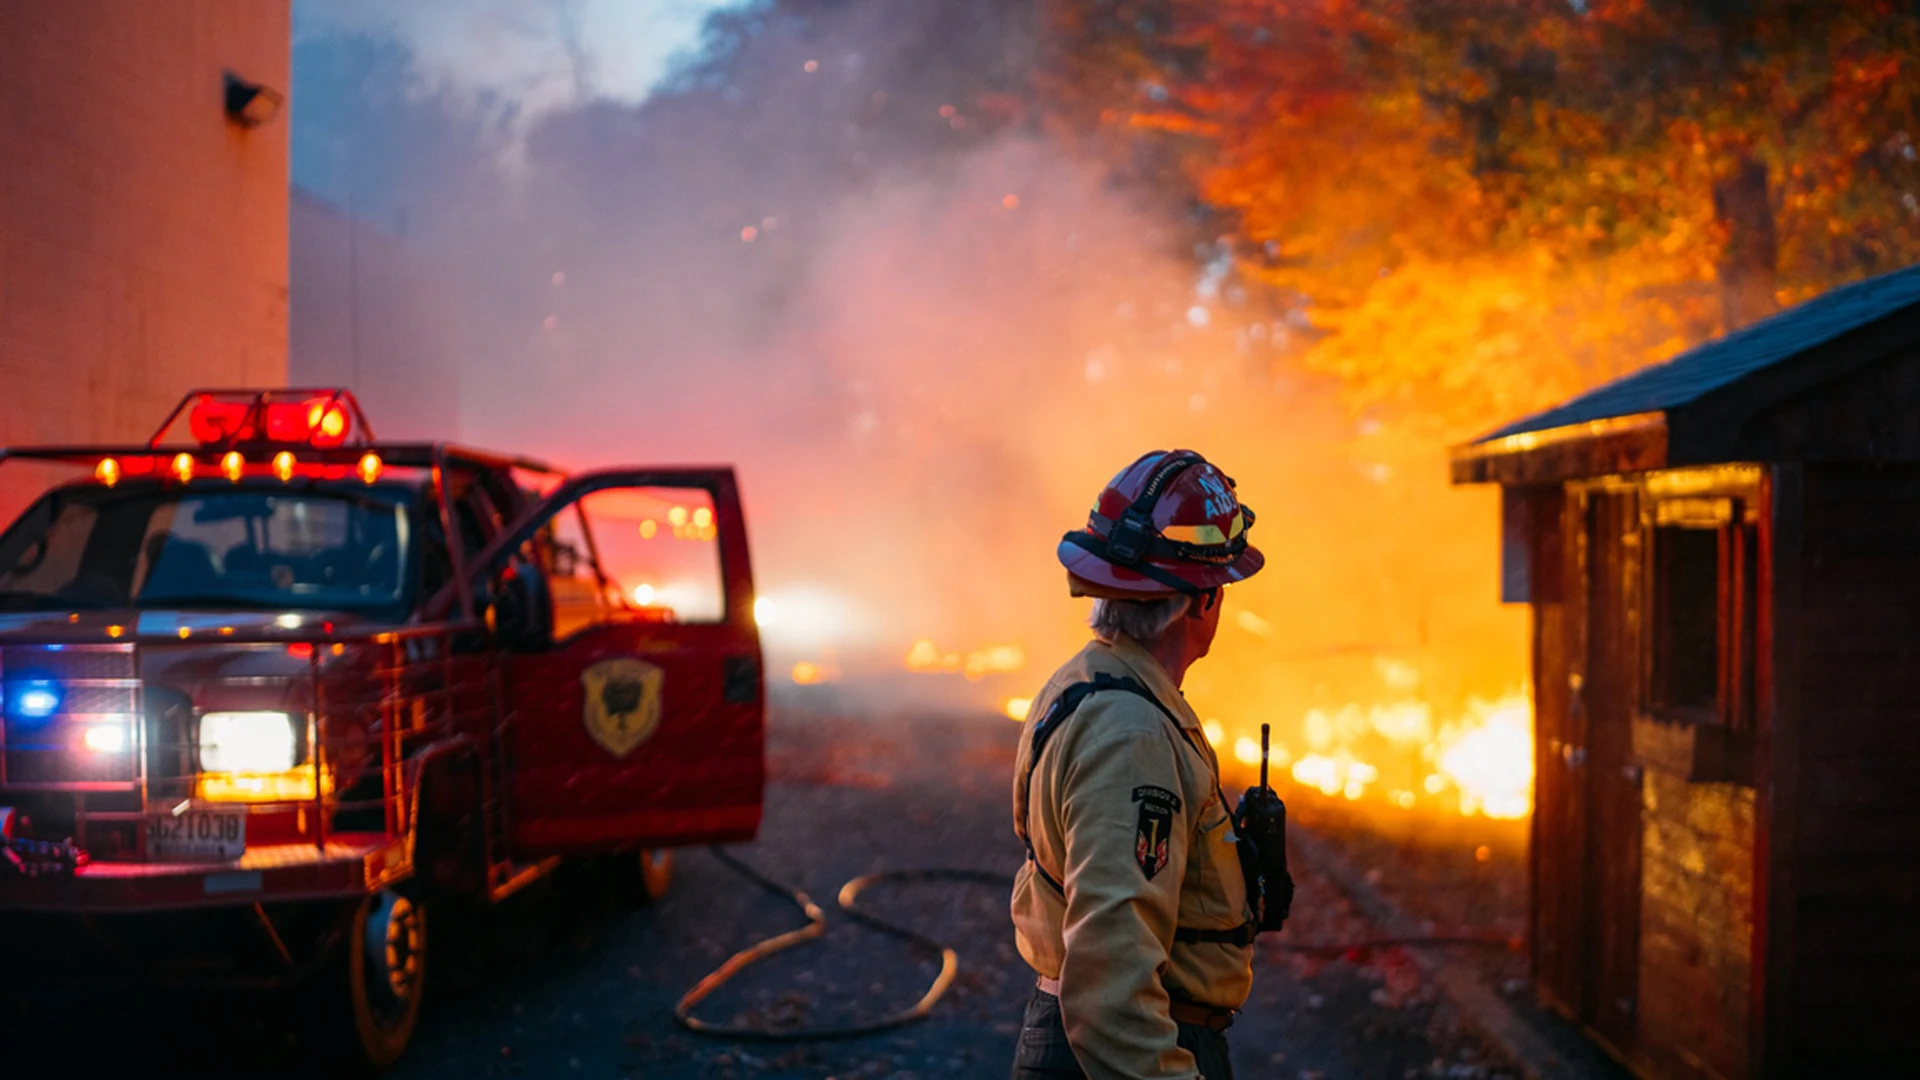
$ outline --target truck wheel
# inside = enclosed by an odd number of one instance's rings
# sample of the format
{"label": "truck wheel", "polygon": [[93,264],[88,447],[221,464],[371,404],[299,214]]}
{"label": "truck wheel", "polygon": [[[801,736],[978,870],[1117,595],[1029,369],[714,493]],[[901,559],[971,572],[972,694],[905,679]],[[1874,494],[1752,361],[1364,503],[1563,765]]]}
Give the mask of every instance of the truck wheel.
{"label": "truck wheel", "polygon": [[384,890],[361,901],[351,917],[348,938],[329,961],[310,991],[306,1014],[311,1022],[315,1053],[359,1074],[381,1071],[396,1062],[405,1051],[417,1023],[426,973],[427,925],[425,909],[415,900],[395,890]]}

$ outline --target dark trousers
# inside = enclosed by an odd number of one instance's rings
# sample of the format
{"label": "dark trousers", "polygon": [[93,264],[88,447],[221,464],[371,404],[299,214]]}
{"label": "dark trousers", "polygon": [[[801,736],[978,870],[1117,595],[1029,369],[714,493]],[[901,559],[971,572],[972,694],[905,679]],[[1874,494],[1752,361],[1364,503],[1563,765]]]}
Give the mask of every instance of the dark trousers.
{"label": "dark trousers", "polygon": [[[1036,988],[1026,1010],[1012,1071],[1012,1080],[1084,1080],[1084,1073],[1073,1054],[1065,1033],[1059,1001],[1056,997]],[[1177,1045],[1193,1053],[1203,1080],[1232,1080],[1233,1075],[1226,1038],[1223,1033],[1195,1025],[1179,1024]]]}

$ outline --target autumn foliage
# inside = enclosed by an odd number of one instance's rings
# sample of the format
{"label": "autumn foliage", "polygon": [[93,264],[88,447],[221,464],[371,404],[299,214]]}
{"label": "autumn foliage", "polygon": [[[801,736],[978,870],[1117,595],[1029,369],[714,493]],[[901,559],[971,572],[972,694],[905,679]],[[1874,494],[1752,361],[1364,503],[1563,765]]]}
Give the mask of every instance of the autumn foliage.
{"label": "autumn foliage", "polygon": [[[1178,176],[1205,211],[1202,227],[1229,236],[1253,296],[1279,313],[1283,352],[1340,379],[1356,405],[1421,417],[1453,437],[1616,376],[1837,284],[1905,265],[1920,256],[1920,169],[1914,139],[1920,18],[1911,4],[1790,0],[1057,0],[1052,6],[1055,89],[1065,108],[1147,177]],[[1139,169],[1139,161],[1177,162],[1171,169]]]}

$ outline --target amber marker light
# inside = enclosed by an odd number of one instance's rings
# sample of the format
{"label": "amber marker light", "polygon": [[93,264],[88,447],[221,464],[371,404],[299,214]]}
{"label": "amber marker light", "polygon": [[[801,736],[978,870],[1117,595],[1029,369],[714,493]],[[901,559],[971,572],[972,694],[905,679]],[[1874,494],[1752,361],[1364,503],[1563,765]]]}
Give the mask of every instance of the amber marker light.
{"label": "amber marker light", "polygon": [[370,486],[380,477],[383,467],[383,462],[377,454],[368,452],[359,459],[356,468],[357,474],[362,481]]}
{"label": "amber marker light", "polygon": [[230,481],[236,483],[241,480],[245,464],[243,456],[237,451],[231,451],[222,457],[220,464],[221,474]]}
{"label": "amber marker light", "polygon": [[122,476],[122,468],[119,462],[113,458],[103,458],[96,467],[95,476],[98,481],[108,487],[114,487]]}
{"label": "amber marker light", "polygon": [[290,481],[293,477],[295,465],[295,459],[293,453],[286,451],[282,451],[274,456],[271,463],[271,467],[274,475],[283,482]]}
{"label": "amber marker light", "polygon": [[195,469],[195,463],[192,455],[185,453],[180,453],[172,460],[172,470],[182,483],[192,481]]}

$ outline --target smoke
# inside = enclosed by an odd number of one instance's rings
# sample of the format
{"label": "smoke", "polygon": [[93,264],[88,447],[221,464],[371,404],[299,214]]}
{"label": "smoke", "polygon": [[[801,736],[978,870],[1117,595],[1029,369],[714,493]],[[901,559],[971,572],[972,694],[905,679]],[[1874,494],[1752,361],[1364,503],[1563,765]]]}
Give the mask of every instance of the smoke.
{"label": "smoke", "polygon": [[461,301],[461,438],[586,466],[623,462],[735,464],[742,476],[760,590],[796,616],[767,628],[774,672],[804,659],[854,675],[895,672],[918,640],[961,654],[1006,642],[1023,648],[1028,669],[983,683],[979,695],[1027,693],[1084,638],[1084,602],[1069,600],[1052,550],[1112,473],[1147,449],[1186,446],[1205,452],[1238,479],[1271,569],[1234,592],[1216,660],[1196,670],[1191,690],[1203,707],[1246,722],[1364,696],[1385,658],[1426,670],[1430,686],[1457,697],[1506,689],[1525,653],[1515,615],[1494,608],[1496,538],[1488,493],[1450,492],[1431,448],[1405,449],[1344,413],[1330,388],[1277,364],[1271,343],[1285,332],[1236,307],[1211,249],[1193,250],[1189,225],[1053,139],[1028,105],[1042,31],[1033,5],[1013,0],[904,4],[854,0],[722,13],[709,25],[709,52],[641,103],[601,99],[552,108],[528,127],[438,83],[393,39],[346,31],[305,36],[296,48],[296,175],[376,222],[390,222],[443,267]]}

